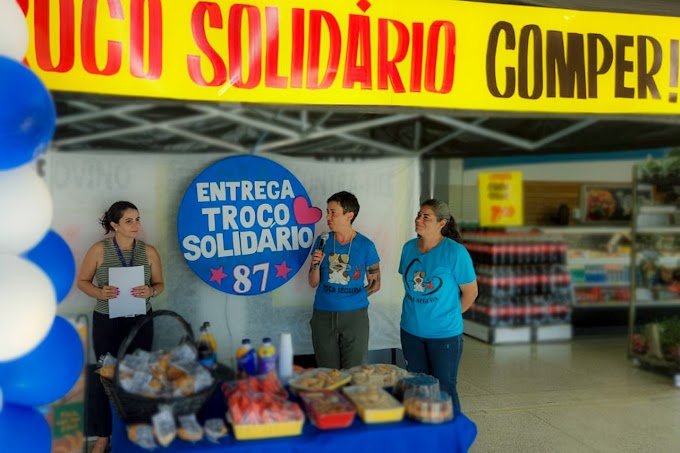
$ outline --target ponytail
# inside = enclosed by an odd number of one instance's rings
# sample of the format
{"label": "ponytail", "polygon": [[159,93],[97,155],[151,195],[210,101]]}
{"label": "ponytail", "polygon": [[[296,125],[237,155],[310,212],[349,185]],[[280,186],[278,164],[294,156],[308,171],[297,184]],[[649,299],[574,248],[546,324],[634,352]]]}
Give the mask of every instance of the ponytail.
{"label": "ponytail", "polygon": [[462,236],[459,230],[455,220],[452,214],[444,227],[443,227],[441,232],[443,236],[447,237],[459,243],[463,244]]}

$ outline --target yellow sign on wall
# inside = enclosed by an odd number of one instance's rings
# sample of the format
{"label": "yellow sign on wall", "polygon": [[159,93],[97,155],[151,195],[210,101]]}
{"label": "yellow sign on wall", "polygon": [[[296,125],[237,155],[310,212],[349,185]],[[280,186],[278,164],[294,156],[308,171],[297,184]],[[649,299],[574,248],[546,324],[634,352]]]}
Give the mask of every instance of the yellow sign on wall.
{"label": "yellow sign on wall", "polygon": [[680,18],[593,12],[456,1],[332,0],[312,2],[304,0],[253,0],[238,2],[231,0],[18,0],[26,12],[31,35],[27,63],[52,90],[212,101],[315,105],[397,106],[503,111],[638,114],[643,113],[678,114]]}
{"label": "yellow sign on wall", "polygon": [[483,227],[510,226],[522,226],[524,221],[523,212],[523,189],[521,172],[507,172],[505,173],[480,173],[478,182],[479,192],[479,202],[480,224]]}

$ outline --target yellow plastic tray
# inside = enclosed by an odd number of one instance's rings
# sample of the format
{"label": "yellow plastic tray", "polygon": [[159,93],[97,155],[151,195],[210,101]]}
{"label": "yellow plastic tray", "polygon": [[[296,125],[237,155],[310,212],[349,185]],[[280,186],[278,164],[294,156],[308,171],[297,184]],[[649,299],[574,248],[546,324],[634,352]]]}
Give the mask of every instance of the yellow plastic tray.
{"label": "yellow plastic tray", "polygon": [[397,422],[403,419],[405,410],[403,405],[396,400],[393,396],[380,387],[376,386],[376,390],[384,396],[392,406],[388,408],[368,408],[358,403],[357,399],[354,397],[357,392],[368,386],[364,385],[347,387],[343,389],[345,394],[355,406],[359,417],[366,423],[378,423]]}
{"label": "yellow plastic tray", "polygon": [[304,423],[304,417],[302,420],[278,423],[254,425],[239,425],[232,423],[231,418],[228,416],[227,418],[233,429],[234,437],[239,440],[250,440],[270,438],[296,436],[301,434]]}
{"label": "yellow plastic tray", "polygon": [[404,406],[391,409],[365,409],[357,406],[357,411],[361,419],[366,423],[378,423],[397,422],[402,420],[404,416]]}

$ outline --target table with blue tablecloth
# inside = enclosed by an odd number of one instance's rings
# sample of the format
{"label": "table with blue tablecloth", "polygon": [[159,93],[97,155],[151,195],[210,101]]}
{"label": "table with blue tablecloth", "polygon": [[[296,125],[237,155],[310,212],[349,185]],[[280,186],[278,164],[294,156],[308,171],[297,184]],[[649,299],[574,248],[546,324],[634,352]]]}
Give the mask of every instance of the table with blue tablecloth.
{"label": "table with blue tablecloth", "polygon": [[[476,425],[462,413],[458,413],[452,421],[441,424],[425,424],[406,419],[399,423],[376,424],[364,424],[357,416],[351,428],[335,430],[319,430],[306,420],[301,436],[268,439],[240,441],[235,439],[232,434],[222,439],[219,444],[204,440],[194,444],[176,439],[166,448],[157,451],[167,452],[224,453],[253,453],[266,451],[308,453],[351,453],[368,452],[372,453],[421,452],[466,452],[473,443],[477,433]],[[145,453],[149,451],[133,444],[128,440],[126,426],[114,411],[111,453]],[[217,390],[198,416],[200,421],[213,417],[224,417],[226,409],[222,394]]]}

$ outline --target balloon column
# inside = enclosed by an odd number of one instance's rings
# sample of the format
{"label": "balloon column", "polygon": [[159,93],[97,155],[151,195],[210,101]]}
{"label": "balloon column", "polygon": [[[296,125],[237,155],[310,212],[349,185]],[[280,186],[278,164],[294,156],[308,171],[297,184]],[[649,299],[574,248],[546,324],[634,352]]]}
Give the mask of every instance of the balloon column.
{"label": "balloon column", "polygon": [[80,337],[72,324],[56,314],[58,305],[68,294],[75,278],[75,262],[69,247],[57,233],[50,229],[53,210],[51,197],[46,184],[35,170],[34,160],[45,151],[54,131],[56,111],[49,92],[37,76],[21,62],[27,50],[29,40],[27,23],[22,10],[14,0],[0,0],[0,214],[0,372],[0,451],[50,452],[51,448],[51,434],[46,419],[35,407],[50,403],[65,395],[76,382],[82,370],[84,355]]}

